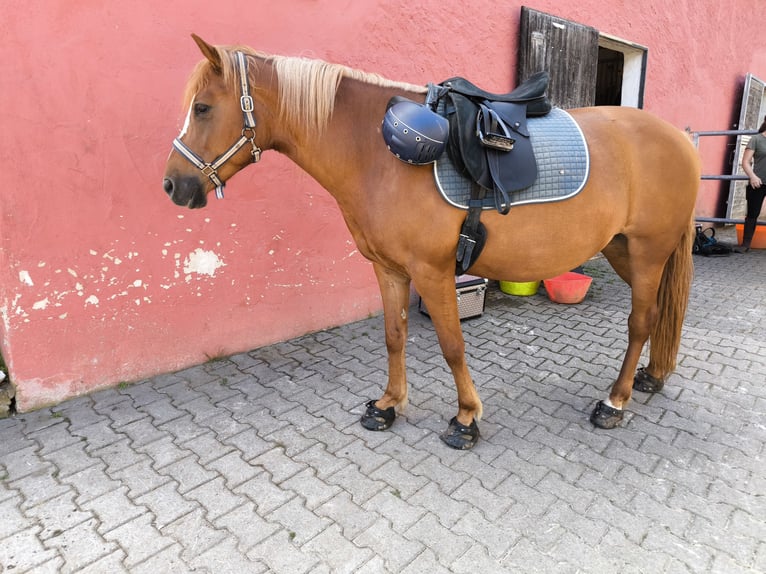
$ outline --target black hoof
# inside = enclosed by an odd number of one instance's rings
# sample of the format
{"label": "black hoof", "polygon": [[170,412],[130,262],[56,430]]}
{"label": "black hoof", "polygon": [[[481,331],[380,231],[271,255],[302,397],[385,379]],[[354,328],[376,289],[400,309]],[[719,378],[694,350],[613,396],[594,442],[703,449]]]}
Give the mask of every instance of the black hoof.
{"label": "black hoof", "polygon": [[366,410],[359,421],[365,429],[376,431],[382,431],[388,429],[394,422],[396,415],[394,407],[390,407],[384,410],[379,409],[375,405],[376,400],[370,400],[366,405]]}
{"label": "black hoof", "polygon": [[634,378],[633,389],[641,392],[654,393],[661,391],[664,386],[664,381],[656,378],[647,373],[643,366],[636,371]]}
{"label": "black hoof", "polygon": [[593,411],[590,418],[591,423],[598,428],[607,429],[612,429],[619,425],[623,418],[623,411],[606,405],[603,401],[599,401]]}
{"label": "black hoof", "polygon": [[456,417],[453,417],[449,424],[448,429],[439,436],[446,444],[452,448],[459,450],[467,450],[472,448],[477,442],[480,435],[477,423],[474,419],[469,427],[458,422]]}

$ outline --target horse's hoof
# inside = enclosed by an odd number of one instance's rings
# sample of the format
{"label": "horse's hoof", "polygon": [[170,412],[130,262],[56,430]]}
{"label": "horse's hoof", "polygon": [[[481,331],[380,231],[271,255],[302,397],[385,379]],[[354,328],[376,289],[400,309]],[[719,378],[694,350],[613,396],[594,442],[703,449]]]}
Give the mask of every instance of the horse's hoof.
{"label": "horse's hoof", "polygon": [[372,400],[366,403],[366,410],[359,421],[365,429],[376,431],[382,431],[391,427],[396,417],[395,410],[393,406],[383,410],[379,409],[375,405],[376,400]]}
{"label": "horse's hoof", "polygon": [[472,448],[477,442],[480,435],[477,423],[474,419],[469,427],[458,422],[456,417],[453,417],[449,424],[448,429],[439,436],[446,444],[452,448],[459,450],[467,450]]}
{"label": "horse's hoof", "polygon": [[612,429],[619,425],[623,418],[623,411],[606,405],[603,401],[599,401],[593,411],[590,418],[591,423],[598,428],[607,429]]}
{"label": "horse's hoof", "polygon": [[661,391],[664,386],[664,381],[654,377],[649,374],[643,366],[636,371],[634,378],[633,389],[641,392],[654,393]]}

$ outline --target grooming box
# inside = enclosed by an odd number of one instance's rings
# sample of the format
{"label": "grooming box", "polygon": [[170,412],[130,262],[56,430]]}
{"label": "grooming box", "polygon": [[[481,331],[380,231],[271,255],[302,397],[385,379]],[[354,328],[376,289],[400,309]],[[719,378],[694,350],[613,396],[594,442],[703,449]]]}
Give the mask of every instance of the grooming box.
{"label": "grooming box", "polygon": [[[456,285],[456,295],[458,303],[458,310],[460,320],[481,316],[483,313],[485,305],[485,298],[488,280],[487,279],[469,275],[461,275],[456,277],[455,281]],[[423,300],[419,298],[418,308],[421,313],[430,316]]]}

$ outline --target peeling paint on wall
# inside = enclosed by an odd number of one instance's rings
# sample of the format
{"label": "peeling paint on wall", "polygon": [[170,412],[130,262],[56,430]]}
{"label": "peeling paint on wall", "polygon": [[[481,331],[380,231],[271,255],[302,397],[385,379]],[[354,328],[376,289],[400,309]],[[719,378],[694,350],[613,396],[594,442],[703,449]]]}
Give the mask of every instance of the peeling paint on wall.
{"label": "peeling paint on wall", "polygon": [[191,274],[194,273],[206,275],[214,277],[216,270],[226,265],[213,251],[206,251],[198,247],[184,259],[184,265],[183,270],[187,277],[188,282],[191,278]]}

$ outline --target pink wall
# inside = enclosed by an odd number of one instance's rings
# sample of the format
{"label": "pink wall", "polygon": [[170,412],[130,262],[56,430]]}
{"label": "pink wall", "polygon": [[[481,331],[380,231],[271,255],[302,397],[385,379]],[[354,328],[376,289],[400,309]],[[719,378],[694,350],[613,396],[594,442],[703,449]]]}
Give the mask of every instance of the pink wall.
{"label": "pink wall", "polygon": [[[371,268],[359,255],[331,198],[301,171],[273,152],[228,183],[226,201],[213,201],[204,211],[185,211],[171,204],[161,189],[161,177],[171,142],[183,120],[179,102],[185,78],[200,55],[188,35],[193,31],[214,43],[244,43],[266,52],[317,57],[418,84],[463,72],[496,92],[514,86],[520,3],[473,0],[446,5],[442,0],[338,0],[331,2],[254,0],[211,3],[192,0],[183,3],[140,0],[126,3],[24,1],[5,2],[0,27],[4,103],[0,108],[0,149],[4,175],[0,193],[0,344],[17,392],[17,408],[24,411],[126,380],[130,381],[368,316],[381,308]],[[650,47],[644,106],[684,129],[728,129],[739,82],[748,70],[766,78],[766,51],[756,42],[759,20],[739,16],[752,10],[751,3],[739,0],[725,4],[659,0],[639,3],[583,0],[574,8],[552,0],[531,3],[531,7],[593,26],[600,31]],[[716,171],[721,165],[722,146],[705,144],[703,161]],[[699,212],[708,215],[715,204],[714,190],[702,189]]]}

